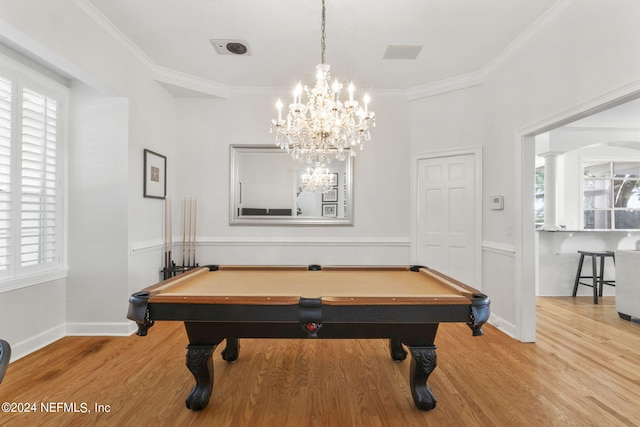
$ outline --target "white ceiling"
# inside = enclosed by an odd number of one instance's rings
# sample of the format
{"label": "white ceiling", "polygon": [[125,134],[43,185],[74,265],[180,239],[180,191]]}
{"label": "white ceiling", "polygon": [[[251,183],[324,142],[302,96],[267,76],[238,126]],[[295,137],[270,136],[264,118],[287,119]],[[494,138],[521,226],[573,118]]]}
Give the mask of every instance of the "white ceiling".
{"label": "white ceiling", "polygon": [[[239,89],[253,91],[270,88],[293,88],[298,81],[313,84],[316,64],[320,63],[320,44],[321,0],[74,0],[86,7],[97,22],[155,70],[159,81],[177,96],[215,96]],[[473,81],[500,64],[579,0],[326,0],[326,61],[331,67],[331,75],[346,83],[352,80],[359,90],[417,92],[422,88],[455,86],[457,81]],[[640,101],[635,101],[572,123],[575,127],[611,127],[640,129]],[[248,42],[250,55],[219,55],[211,44],[210,39],[238,39]],[[396,46],[423,46],[415,59],[383,59],[387,47]]]}
{"label": "white ceiling", "polygon": [[[326,61],[332,68],[332,76],[344,81],[352,79],[358,88],[386,90],[406,90],[479,72],[505,53],[510,46],[537,27],[545,25],[549,17],[561,12],[570,1],[564,0],[326,0]],[[313,83],[315,66],[320,62],[320,34],[321,0],[83,0],[96,7],[99,24],[118,31],[157,67],[229,87],[260,88],[292,88],[298,80]],[[251,50],[251,56],[218,55],[210,43],[209,39],[241,39],[247,41]],[[415,60],[397,59],[382,59],[388,45],[418,45],[423,46]]]}

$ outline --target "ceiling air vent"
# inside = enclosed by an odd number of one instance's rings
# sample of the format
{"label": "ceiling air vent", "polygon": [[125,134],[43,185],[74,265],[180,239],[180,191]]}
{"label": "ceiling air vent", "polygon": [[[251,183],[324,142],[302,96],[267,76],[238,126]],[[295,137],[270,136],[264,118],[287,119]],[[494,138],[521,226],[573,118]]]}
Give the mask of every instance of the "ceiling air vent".
{"label": "ceiling air vent", "polygon": [[213,46],[219,55],[252,55],[247,41],[243,40],[231,39],[211,39],[210,41]]}
{"label": "ceiling air vent", "polygon": [[383,59],[406,59],[415,60],[422,48],[422,46],[412,45],[388,45],[386,49],[384,54]]}

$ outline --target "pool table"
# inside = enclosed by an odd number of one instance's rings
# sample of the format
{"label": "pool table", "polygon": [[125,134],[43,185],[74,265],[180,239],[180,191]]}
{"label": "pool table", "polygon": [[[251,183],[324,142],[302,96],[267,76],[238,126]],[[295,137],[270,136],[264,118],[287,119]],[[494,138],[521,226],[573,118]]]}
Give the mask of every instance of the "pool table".
{"label": "pool table", "polygon": [[438,272],[422,266],[400,267],[340,267],[312,265],[308,266],[216,266],[200,267],[137,292],[130,297],[127,317],[138,324],[138,335],[144,336],[156,320],[183,321],[188,335],[187,366],[197,382],[186,399],[186,407],[192,410],[200,410],[208,404],[213,389],[213,373],[212,352],[223,339],[227,341],[221,357],[231,363],[239,356],[239,338],[388,338],[391,358],[398,362],[406,358],[405,344],[412,355],[410,369],[410,388],[415,405],[424,411],[435,408],[436,400],[426,380],[436,366],[435,336],[440,322],[464,322],[470,327],[474,336],[483,335],[482,326],[489,317],[489,298],[476,290]]}

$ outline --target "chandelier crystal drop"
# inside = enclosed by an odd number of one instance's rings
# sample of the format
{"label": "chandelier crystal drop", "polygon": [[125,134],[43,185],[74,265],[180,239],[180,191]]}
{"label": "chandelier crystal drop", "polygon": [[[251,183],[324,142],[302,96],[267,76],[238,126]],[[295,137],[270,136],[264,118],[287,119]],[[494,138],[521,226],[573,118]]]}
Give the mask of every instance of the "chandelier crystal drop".
{"label": "chandelier crystal drop", "polygon": [[[355,87],[351,83],[348,88],[348,99],[341,100],[342,85],[337,79],[330,81],[330,66],[325,63],[325,0],[322,4],[321,49],[321,64],[316,66],[316,82],[313,89],[298,83],[293,93],[293,101],[285,118],[283,118],[283,102],[279,99],[276,104],[278,118],[271,121],[271,133],[275,133],[275,144],[289,153],[300,162],[310,165],[311,177],[324,171],[328,178],[326,167],[332,158],[342,161],[348,156],[355,156],[356,148],[364,149],[364,142],[371,139],[370,128],[375,127],[375,113],[367,108],[370,101],[369,95],[365,93],[362,106],[354,98]],[[306,103],[302,99],[303,91],[306,95]]]}

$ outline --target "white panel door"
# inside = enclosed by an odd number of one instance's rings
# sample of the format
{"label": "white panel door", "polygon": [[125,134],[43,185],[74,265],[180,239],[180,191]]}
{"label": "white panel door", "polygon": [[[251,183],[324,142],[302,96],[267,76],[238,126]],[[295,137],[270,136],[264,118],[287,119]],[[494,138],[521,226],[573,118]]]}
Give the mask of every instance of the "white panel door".
{"label": "white panel door", "polygon": [[456,156],[422,159],[418,161],[418,257],[420,264],[430,267],[470,285],[475,282],[474,278],[476,262],[475,219],[475,196],[474,191],[475,185],[474,154],[465,154]]}

